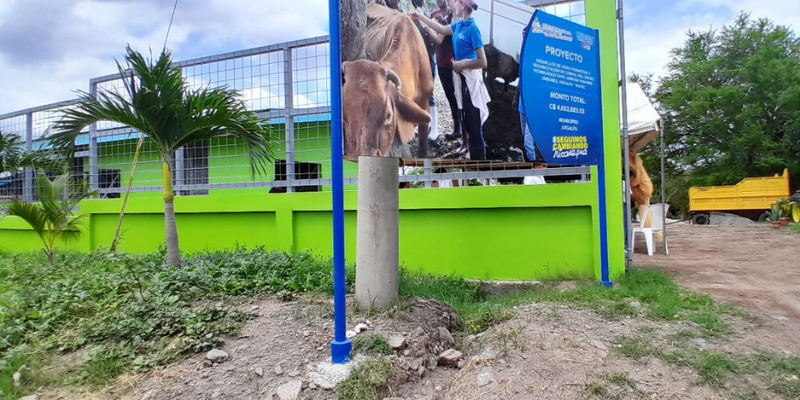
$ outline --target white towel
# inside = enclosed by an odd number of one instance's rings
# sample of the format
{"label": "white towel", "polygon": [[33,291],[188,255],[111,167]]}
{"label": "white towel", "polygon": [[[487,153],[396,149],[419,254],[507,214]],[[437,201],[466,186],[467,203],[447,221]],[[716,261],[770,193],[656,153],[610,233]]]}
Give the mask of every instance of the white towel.
{"label": "white towel", "polygon": [[[481,69],[464,69],[461,73],[465,77],[473,106],[480,110],[481,120],[481,125],[489,118],[489,110],[487,105],[491,100],[487,89],[484,84]],[[458,73],[453,70],[453,76],[455,95],[459,109],[463,109],[461,94],[461,79]]]}

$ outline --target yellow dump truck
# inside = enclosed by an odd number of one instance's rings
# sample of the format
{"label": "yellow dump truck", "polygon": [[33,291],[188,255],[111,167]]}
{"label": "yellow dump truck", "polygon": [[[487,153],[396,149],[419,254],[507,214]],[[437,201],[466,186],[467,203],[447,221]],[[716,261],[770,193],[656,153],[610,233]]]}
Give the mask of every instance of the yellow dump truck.
{"label": "yellow dump truck", "polygon": [[735,185],[723,186],[691,187],[689,191],[690,207],[690,216],[694,224],[707,225],[710,221],[710,212],[724,212],[738,215],[756,221],[765,221],[768,217],[772,204],[778,200],[790,197],[790,181],[788,169],[785,169],[782,175],[777,174],[773,177],[754,177],[746,178]]}

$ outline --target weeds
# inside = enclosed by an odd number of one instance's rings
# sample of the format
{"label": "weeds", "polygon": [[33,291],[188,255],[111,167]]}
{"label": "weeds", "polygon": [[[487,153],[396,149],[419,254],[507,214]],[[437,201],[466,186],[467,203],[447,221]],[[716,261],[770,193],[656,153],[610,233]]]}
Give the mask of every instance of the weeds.
{"label": "weeds", "polygon": [[524,329],[522,326],[508,330],[501,331],[498,335],[501,342],[500,350],[500,354],[504,356],[507,355],[512,348],[517,350],[524,351],[525,347],[524,339],[522,335]]}
{"label": "weeds", "polygon": [[[271,294],[290,300],[297,293],[332,294],[331,261],[319,259],[308,253],[289,254],[242,248],[228,252],[208,252],[186,257],[181,268],[165,268],[163,253],[135,256],[98,251],[91,254],[58,254],[58,269],[52,268],[40,254],[0,257],[0,370],[0,390],[3,395],[21,394],[6,378],[24,363],[30,363],[36,359],[23,360],[20,349],[30,348],[29,354],[91,348],[88,360],[66,376],[70,383],[101,384],[125,371],[144,371],[192,353],[206,350],[220,343],[226,335],[234,335],[251,315],[234,311],[223,304],[233,299]],[[444,301],[455,309],[462,329],[466,334],[476,334],[514,317],[513,307],[524,303],[537,302],[581,307],[595,310],[610,319],[641,315],[656,320],[686,320],[698,324],[698,336],[724,335],[729,328],[720,315],[745,315],[730,307],[715,305],[710,298],[682,290],[666,275],[653,271],[632,271],[611,290],[593,284],[562,292],[553,285],[538,285],[525,291],[488,296],[481,285],[456,277],[433,276],[401,270],[400,294]],[[674,363],[692,366],[711,382],[721,382],[727,373],[740,370],[742,362],[698,353],[667,354],[653,349],[645,342],[631,341],[623,344],[621,351],[633,357],[653,355]],[[382,394],[392,370],[385,361],[356,373],[341,390],[351,394],[362,388],[366,397],[341,396],[356,399]],[[768,358],[758,362],[786,378],[769,381],[780,393],[796,393],[800,390],[793,377],[799,375],[796,361]],[[392,353],[384,337],[367,334],[353,343],[357,351],[385,354]],[[521,346],[512,331],[502,338],[505,348]],[[312,305],[321,313],[331,313],[329,304]],[[558,308],[553,306],[551,318],[561,318]],[[352,286],[354,275],[352,269],[348,273],[348,286]]]}
{"label": "weeds", "polygon": [[308,253],[289,254],[241,248],[234,251],[202,253],[187,257],[182,268],[165,268],[163,253],[137,256],[99,251],[89,254],[59,253],[55,269],[39,253],[0,257],[0,360],[0,394],[15,396],[26,388],[34,388],[37,381],[18,389],[8,380],[19,366],[15,360],[27,354],[50,352],[70,352],[83,348],[92,348],[88,360],[62,379],[66,383],[100,385],[128,370],[145,371],[189,354],[204,351],[220,344],[226,335],[235,335],[244,322],[254,315],[237,312],[226,306],[224,301],[239,296],[317,292],[332,293],[331,264]]}
{"label": "weeds", "polygon": [[701,383],[723,388],[729,386],[734,387],[741,382],[744,375],[756,376],[768,385],[768,389],[776,393],[793,398],[800,398],[800,357],[763,353],[752,355],[736,355],[694,348],[680,348],[673,351],[664,350],[656,347],[643,338],[621,338],[620,342],[621,346],[618,350],[621,354],[636,359],[647,357],[654,357],[673,365],[688,367],[694,370],[701,378]]}
{"label": "weeds", "polygon": [[587,392],[591,395],[598,396],[602,398],[606,397],[608,393],[608,391],[606,387],[600,383],[595,382],[595,383],[590,384],[586,389]]}
{"label": "weeds", "polygon": [[613,373],[611,374],[605,374],[601,377],[610,383],[614,384],[622,388],[626,387],[637,391],[637,386],[635,382],[631,379],[628,373]]}
{"label": "weeds", "polygon": [[339,385],[336,390],[337,394],[341,399],[356,400],[378,400],[382,399],[389,389],[389,383],[392,379],[393,373],[392,365],[387,359],[381,358],[377,358],[366,362],[352,371],[350,377]]}
{"label": "weeds", "polygon": [[[545,303],[569,305],[593,310],[612,320],[628,317],[644,316],[654,320],[681,320],[694,322],[699,325],[702,337],[715,337],[729,332],[730,327],[721,319],[721,315],[747,317],[744,312],[729,306],[715,304],[711,298],[682,289],[668,275],[652,270],[633,270],[621,279],[614,289],[609,290],[594,283],[580,286],[575,290],[562,291],[554,284],[537,285],[521,291],[495,296],[486,295],[479,284],[475,284],[451,277],[436,277],[404,272],[401,279],[401,294],[437,299],[448,303],[455,309],[467,334],[475,334],[514,317],[511,308],[526,303]],[[558,320],[561,316],[557,308],[552,308],[551,318]]]}
{"label": "weeds", "polygon": [[384,336],[379,334],[370,334],[366,335],[358,336],[353,340],[353,351],[365,353],[369,353],[381,355],[385,355],[390,354],[392,350]]}

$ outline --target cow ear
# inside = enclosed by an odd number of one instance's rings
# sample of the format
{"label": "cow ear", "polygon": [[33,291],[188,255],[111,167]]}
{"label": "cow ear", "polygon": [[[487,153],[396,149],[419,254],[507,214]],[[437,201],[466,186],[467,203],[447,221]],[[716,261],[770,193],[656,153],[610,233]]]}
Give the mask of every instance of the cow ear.
{"label": "cow ear", "polygon": [[347,67],[350,63],[350,61],[346,61],[342,63],[341,71],[342,75],[341,79],[343,85],[345,82],[345,71]]}
{"label": "cow ear", "polygon": [[427,124],[431,122],[431,118],[430,113],[421,108],[420,106],[404,95],[399,90],[391,88],[390,90],[396,110],[402,120],[415,124]]}

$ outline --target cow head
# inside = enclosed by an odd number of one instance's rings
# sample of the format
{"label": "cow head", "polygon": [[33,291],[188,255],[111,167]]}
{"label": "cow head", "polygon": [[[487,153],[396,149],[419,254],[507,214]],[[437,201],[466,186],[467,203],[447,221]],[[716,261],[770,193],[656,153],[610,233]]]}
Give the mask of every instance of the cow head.
{"label": "cow head", "polygon": [[402,84],[400,77],[393,71],[384,67],[376,62],[364,60],[343,63],[342,70],[343,85],[342,89],[343,111],[343,125],[347,155],[360,156],[388,156],[396,137],[404,144],[412,139],[398,134],[398,123],[428,124],[431,120],[429,114],[401,92]]}

